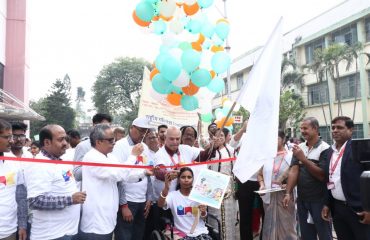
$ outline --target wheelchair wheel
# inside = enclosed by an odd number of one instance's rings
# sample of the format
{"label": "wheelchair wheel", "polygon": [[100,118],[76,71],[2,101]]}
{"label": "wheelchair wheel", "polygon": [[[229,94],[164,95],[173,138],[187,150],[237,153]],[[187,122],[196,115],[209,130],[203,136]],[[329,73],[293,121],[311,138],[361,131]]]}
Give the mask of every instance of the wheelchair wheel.
{"label": "wheelchair wheel", "polygon": [[166,240],[166,239],[162,233],[157,230],[154,230],[151,234],[151,238],[149,239],[154,240]]}

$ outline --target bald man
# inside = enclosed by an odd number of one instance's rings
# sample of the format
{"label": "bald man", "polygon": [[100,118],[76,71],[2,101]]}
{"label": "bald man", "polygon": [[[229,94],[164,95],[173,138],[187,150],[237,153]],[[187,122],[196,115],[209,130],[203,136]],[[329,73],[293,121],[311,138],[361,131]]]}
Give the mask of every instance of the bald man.
{"label": "bald man", "polygon": [[[85,202],[86,194],[77,190],[76,183],[72,173],[73,169],[72,165],[32,163],[24,171],[28,194],[27,196],[30,209],[32,209],[33,217],[32,221],[31,236],[31,240],[57,239],[70,240],[77,233],[80,214],[80,204]],[[65,130],[60,125],[47,125],[41,129],[39,135],[41,148],[41,152],[35,158],[42,159],[61,161],[60,157],[65,153],[67,147],[66,134]]]}

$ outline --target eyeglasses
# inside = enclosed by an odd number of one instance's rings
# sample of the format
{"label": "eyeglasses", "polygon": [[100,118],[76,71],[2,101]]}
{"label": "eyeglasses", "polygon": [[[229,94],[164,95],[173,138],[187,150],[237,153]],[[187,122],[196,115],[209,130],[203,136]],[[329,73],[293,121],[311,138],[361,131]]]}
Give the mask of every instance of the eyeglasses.
{"label": "eyeglasses", "polygon": [[141,134],[145,134],[146,133],[148,129],[144,128],[139,128],[141,127],[134,126]]}
{"label": "eyeglasses", "polygon": [[103,140],[105,140],[109,142],[111,144],[115,143],[115,139],[113,138],[104,138],[99,140],[105,141]]}
{"label": "eyeglasses", "polygon": [[13,134],[13,139],[20,139],[21,140],[26,138],[26,135],[22,134]]}
{"label": "eyeglasses", "polygon": [[0,137],[9,141],[13,140],[13,135],[0,135]]}

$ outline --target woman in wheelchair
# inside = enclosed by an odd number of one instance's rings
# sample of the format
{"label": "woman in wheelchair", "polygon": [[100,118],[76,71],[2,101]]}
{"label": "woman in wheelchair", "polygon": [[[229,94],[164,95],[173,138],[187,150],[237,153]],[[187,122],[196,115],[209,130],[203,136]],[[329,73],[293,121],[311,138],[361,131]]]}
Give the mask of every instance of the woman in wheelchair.
{"label": "woman in wheelchair", "polygon": [[208,230],[205,224],[204,220],[207,216],[207,209],[205,205],[201,205],[198,203],[189,199],[188,197],[192,188],[193,182],[193,171],[188,166],[180,169],[178,176],[178,182],[177,191],[168,192],[172,178],[170,173],[166,174],[165,179],[165,186],[160,195],[158,202],[158,206],[166,209],[170,209],[172,213],[174,221],[174,232],[180,238],[186,240],[213,240],[208,234]]}

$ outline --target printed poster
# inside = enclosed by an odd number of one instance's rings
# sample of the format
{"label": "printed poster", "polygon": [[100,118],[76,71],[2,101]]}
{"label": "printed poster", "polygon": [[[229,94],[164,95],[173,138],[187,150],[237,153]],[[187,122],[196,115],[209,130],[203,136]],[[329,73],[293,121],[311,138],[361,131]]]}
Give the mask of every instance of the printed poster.
{"label": "printed poster", "polygon": [[217,172],[208,169],[204,169],[200,171],[200,172],[193,186],[192,190],[189,196],[189,199],[200,203],[205,205],[219,209],[221,205],[223,199],[230,180],[230,176]]}

